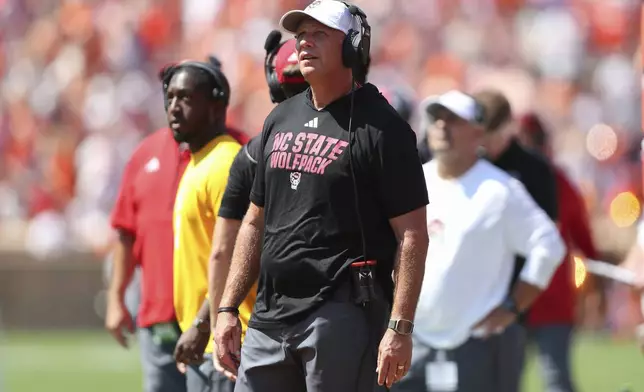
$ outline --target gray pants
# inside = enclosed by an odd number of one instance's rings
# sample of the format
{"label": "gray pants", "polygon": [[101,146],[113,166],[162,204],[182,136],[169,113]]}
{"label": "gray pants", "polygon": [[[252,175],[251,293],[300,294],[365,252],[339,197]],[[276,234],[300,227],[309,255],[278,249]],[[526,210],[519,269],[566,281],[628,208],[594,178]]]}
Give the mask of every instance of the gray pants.
{"label": "gray pants", "polygon": [[152,328],[138,328],[138,339],[140,347],[142,359],[143,377],[143,388],[144,392],[186,392],[186,377],[178,371],[176,363],[173,357],[173,353],[176,343],[167,342],[167,343],[158,344],[153,340]]}
{"label": "gray pants", "polygon": [[386,305],[380,301],[375,302],[370,310],[359,307],[346,299],[336,299],[328,301],[303,321],[284,329],[248,329],[242,347],[241,362],[236,383],[235,392],[374,392],[376,388],[376,373],[377,351],[380,340],[384,332],[384,324],[388,314]]}
{"label": "gray pants", "polygon": [[573,329],[572,325],[559,324],[557,325],[549,325],[531,328],[528,329],[528,339],[536,344],[538,351],[537,357],[544,385],[544,390],[548,392],[574,392],[575,390],[571,377],[570,360],[570,354],[572,342]]}
{"label": "gray pants", "polygon": [[[455,349],[446,351],[447,359],[456,363],[458,376],[458,392],[518,392],[520,381],[521,365],[520,361],[525,344],[525,331],[523,327],[515,324],[507,328],[503,334],[490,337],[486,339],[471,338],[462,345]],[[412,362],[409,372],[401,381],[393,385],[391,392],[438,392],[428,389],[426,369],[427,364],[435,360],[437,351],[414,339]]]}
{"label": "gray pants", "polygon": [[206,354],[204,357],[204,361],[200,366],[193,365],[189,366],[186,373],[187,381],[187,392],[233,392],[235,387],[235,383],[231,381],[221,373],[215,370],[212,360],[212,355]]}

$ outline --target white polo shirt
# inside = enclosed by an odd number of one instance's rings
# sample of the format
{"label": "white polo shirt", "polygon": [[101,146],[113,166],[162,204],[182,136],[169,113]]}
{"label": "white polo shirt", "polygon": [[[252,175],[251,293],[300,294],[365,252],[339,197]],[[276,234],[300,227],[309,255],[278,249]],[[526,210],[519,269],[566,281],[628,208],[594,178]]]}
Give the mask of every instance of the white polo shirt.
{"label": "white polo shirt", "polygon": [[519,279],[545,289],[565,253],[565,247],[555,225],[542,209],[538,207],[520,182],[485,160],[480,160],[460,178],[446,181],[438,176],[436,161],[431,161],[423,165],[430,203],[427,207],[427,220],[430,239],[425,269],[425,276],[416,314],[415,337],[434,348],[449,349],[461,345],[471,336],[473,326],[503,301],[507,294],[517,254],[527,257]]}

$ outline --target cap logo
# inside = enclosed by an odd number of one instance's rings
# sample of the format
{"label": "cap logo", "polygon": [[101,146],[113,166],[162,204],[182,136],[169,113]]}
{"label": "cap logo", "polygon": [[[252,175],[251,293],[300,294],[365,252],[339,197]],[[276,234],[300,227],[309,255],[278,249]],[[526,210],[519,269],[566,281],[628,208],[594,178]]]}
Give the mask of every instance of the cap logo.
{"label": "cap logo", "polygon": [[308,6],[305,8],[308,10],[312,9],[316,7],[321,4],[322,0],[315,0]]}

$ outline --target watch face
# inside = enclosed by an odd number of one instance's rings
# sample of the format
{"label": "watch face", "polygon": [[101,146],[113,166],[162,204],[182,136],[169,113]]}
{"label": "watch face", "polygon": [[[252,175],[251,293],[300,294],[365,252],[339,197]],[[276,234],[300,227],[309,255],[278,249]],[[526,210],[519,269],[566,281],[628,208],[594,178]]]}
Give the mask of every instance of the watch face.
{"label": "watch face", "polygon": [[403,334],[407,335],[412,333],[413,329],[413,323],[409,321],[405,320],[399,320],[398,325],[398,329],[401,334]]}
{"label": "watch face", "polygon": [[210,327],[209,323],[204,320],[200,320],[195,323],[196,330],[197,329],[199,332],[204,333],[210,333]]}
{"label": "watch face", "polygon": [[413,323],[410,321],[400,319],[402,320],[390,320],[389,324],[389,328],[402,335],[408,335],[412,333],[413,329]]}
{"label": "watch face", "polygon": [[506,310],[514,314],[518,314],[519,313],[516,305],[513,299],[509,298],[503,302],[502,307]]}

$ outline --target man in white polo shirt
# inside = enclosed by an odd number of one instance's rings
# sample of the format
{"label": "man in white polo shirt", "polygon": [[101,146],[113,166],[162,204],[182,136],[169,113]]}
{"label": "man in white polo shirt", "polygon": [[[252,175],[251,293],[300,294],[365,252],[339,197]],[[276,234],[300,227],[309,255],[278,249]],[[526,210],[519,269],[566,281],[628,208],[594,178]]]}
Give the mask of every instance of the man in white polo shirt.
{"label": "man in white polo shirt", "polygon": [[[640,220],[637,227],[637,235],[635,240],[624,261],[619,265],[635,274],[635,282],[634,286],[641,294],[641,308],[643,316],[644,314],[644,220]],[[637,334],[638,344],[643,354],[644,352],[644,324],[640,324],[637,329]]]}
{"label": "man in white polo shirt", "polygon": [[637,224],[637,236],[626,257],[620,266],[633,272],[636,278],[635,283],[635,288],[644,292],[644,219]]}
{"label": "man in white polo shirt", "polygon": [[[430,239],[425,270],[425,276],[417,310],[412,364],[408,375],[390,390],[398,391],[517,392],[519,384],[521,355],[524,337],[522,329],[515,321],[518,315],[531,304],[545,287],[564,256],[565,248],[554,223],[536,204],[520,182],[478,156],[484,133],[484,109],[474,98],[459,91],[451,91],[443,95],[425,100],[423,108],[433,124],[428,131],[429,143],[434,159],[423,165],[430,203],[427,207],[427,220]],[[507,291],[514,266],[514,254],[522,254],[527,260],[520,274],[520,281],[511,293]]]}

